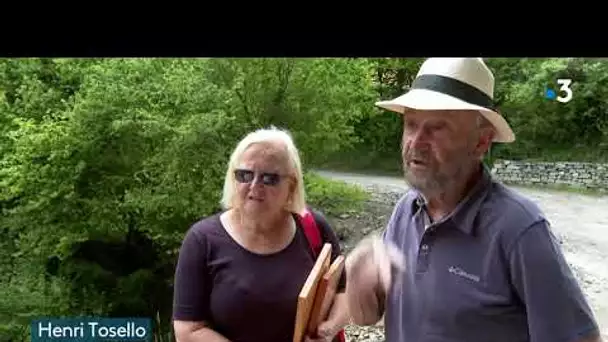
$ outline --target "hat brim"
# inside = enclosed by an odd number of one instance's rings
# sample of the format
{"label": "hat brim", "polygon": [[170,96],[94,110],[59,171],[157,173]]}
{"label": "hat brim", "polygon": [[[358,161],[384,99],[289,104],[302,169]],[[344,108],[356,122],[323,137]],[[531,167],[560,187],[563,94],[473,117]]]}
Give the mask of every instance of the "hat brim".
{"label": "hat brim", "polygon": [[413,89],[405,94],[391,100],[375,102],[376,106],[398,113],[403,114],[407,108],[418,110],[477,110],[496,128],[496,134],[493,141],[497,142],[508,143],[515,141],[515,136],[510,126],[502,115],[490,109],[463,101],[457,98],[441,93],[424,89]]}

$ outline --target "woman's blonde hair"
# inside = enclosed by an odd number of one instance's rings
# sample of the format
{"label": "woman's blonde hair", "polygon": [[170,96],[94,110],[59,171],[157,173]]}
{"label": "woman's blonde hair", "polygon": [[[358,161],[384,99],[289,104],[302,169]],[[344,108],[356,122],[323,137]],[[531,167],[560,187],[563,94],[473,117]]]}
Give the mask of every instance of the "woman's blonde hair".
{"label": "woman's blonde hair", "polygon": [[303,174],[299,152],[294,142],[290,133],[286,130],[278,128],[274,126],[270,126],[269,128],[259,129],[247,134],[237,145],[230,157],[224,183],[222,197],[220,203],[225,210],[234,207],[235,203],[236,183],[234,172],[238,165],[243,154],[251,144],[270,142],[279,142],[285,147],[291,170],[292,175],[295,179],[296,185],[286,210],[295,213],[302,213],[306,206],[304,183],[303,178]]}

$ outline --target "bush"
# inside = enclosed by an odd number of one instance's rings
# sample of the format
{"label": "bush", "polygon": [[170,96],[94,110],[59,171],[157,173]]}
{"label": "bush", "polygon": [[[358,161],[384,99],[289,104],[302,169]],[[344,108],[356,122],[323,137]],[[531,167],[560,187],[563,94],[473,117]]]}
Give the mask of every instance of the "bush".
{"label": "bush", "polygon": [[[157,316],[163,325],[169,322],[172,272],[183,234],[194,221],[217,210],[225,168],[231,150],[244,134],[258,128],[273,125],[291,130],[306,162],[356,142],[351,120],[366,112],[368,101],[352,101],[371,94],[370,64],[363,60],[328,59],[126,59],[72,60],[0,60],[0,323],[0,334],[20,335],[19,325],[35,315],[58,315]],[[353,199],[334,207],[326,205],[347,193],[341,186],[335,194],[318,184],[311,193],[326,208],[346,209]],[[62,302],[52,300],[60,295],[35,290],[41,278],[40,289],[59,283]],[[18,279],[7,275],[22,271],[16,267],[26,256],[31,271]],[[4,320],[6,313],[21,317],[23,321]]]}
{"label": "bush", "polygon": [[326,179],[313,172],[310,171],[304,174],[305,184],[305,188],[307,195],[309,204],[326,214],[336,216],[343,213],[361,210],[363,204],[369,197],[368,193],[359,186],[349,184],[345,182]]}
{"label": "bush", "polygon": [[[67,290],[68,284],[59,279],[48,279],[41,274],[45,273],[35,264],[31,264],[26,256],[15,265],[15,272],[10,275],[10,279],[5,279],[0,287],[0,342],[9,341],[28,341],[30,334],[30,323],[33,317],[64,316],[76,316],[77,314],[69,311],[69,294]],[[89,301],[93,301],[95,297],[91,297]]]}

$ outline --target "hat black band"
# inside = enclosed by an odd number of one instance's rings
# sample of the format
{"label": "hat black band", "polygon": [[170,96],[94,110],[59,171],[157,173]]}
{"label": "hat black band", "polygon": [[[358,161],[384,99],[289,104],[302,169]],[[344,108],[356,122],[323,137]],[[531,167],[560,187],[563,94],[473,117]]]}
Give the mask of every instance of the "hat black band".
{"label": "hat black band", "polygon": [[412,84],[411,89],[424,89],[438,92],[446,94],[462,100],[466,102],[493,110],[495,107],[492,99],[487,95],[478,89],[470,85],[458,80],[440,75],[426,74],[416,78]]}

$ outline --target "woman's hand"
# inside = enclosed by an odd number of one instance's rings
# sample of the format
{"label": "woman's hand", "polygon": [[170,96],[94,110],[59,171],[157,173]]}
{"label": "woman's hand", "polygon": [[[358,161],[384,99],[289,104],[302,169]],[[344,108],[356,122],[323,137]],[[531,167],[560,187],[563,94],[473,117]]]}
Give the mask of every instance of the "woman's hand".
{"label": "woman's hand", "polygon": [[349,320],[348,304],[346,296],[344,293],[337,293],[333,300],[333,302],[327,319],[319,324],[317,328],[316,336],[307,336],[304,340],[304,342],[331,342],[341,329],[342,329],[348,324]]}
{"label": "woman's hand", "polygon": [[338,333],[342,327],[337,326],[332,322],[328,320],[321,323],[317,329],[317,336],[312,337],[308,336],[305,337],[304,342],[331,342],[335,337]]}

